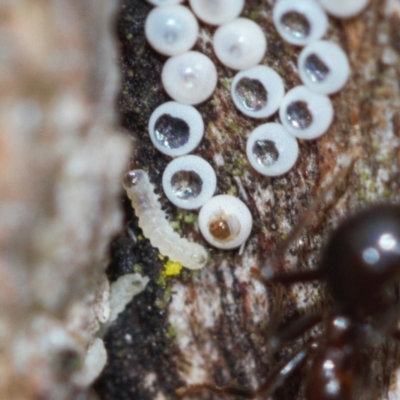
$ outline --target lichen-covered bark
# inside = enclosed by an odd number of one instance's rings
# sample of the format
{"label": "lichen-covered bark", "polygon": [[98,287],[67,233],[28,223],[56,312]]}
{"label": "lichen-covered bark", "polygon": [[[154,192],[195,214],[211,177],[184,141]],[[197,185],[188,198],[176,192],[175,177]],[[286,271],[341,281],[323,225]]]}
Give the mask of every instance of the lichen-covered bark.
{"label": "lichen-covered bark", "polygon": [[0,362],[0,399],[70,399],[89,382],[92,371],[84,371],[83,358],[100,324],[108,318],[108,284],[104,272],[108,243],[112,234],[122,225],[118,198],[120,191],[119,178],[126,164],[131,148],[129,139],[119,134],[114,103],[119,84],[119,74],[116,61],[116,45],[112,35],[112,27],[115,5],[107,1],[22,0],[0,2],[0,169]]}
{"label": "lichen-covered bark", "polygon": [[[267,290],[250,275],[250,267],[264,267],[277,251],[277,246],[290,237],[286,250],[274,267],[289,271],[316,268],[321,248],[329,233],[346,214],[373,202],[400,202],[399,116],[400,40],[398,29],[400,21],[400,2],[396,0],[371,0],[369,6],[361,15],[349,20],[331,19],[327,38],[341,45],[348,55],[352,70],[351,78],[343,90],[331,97],[335,111],[334,121],[327,134],[316,141],[300,141],[300,157],[294,169],[283,177],[269,178],[258,175],[250,167],[244,154],[247,134],[262,122],[279,120],[276,115],[265,121],[250,120],[238,112],[231,101],[229,88],[234,72],[222,66],[212,52],[212,29],[204,25],[195,48],[209,56],[217,65],[219,81],[213,98],[198,107],[207,127],[204,139],[195,153],[209,161],[217,171],[218,193],[230,193],[238,196],[249,206],[255,222],[251,236],[242,255],[235,251],[221,251],[208,247],[212,259],[205,269],[196,273],[185,271],[179,277],[167,280],[160,279],[163,263],[145,238],[141,237],[136,220],[126,200],[126,219],[137,240],[130,243],[123,234],[114,244],[113,261],[108,271],[113,278],[138,268],[152,279],[146,291],[133,300],[107,336],[110,362],[97,386],[101,399],[174,399],[174,390],[185,383],[214,382],[220,385],[231,383],[252,387],[259,385],[276,364],[304,343],[305,337],[276,354],[271,354],[268,345],[269,316],[276,304],[277,292],[272,288]],[[123,117],[123,124],[137,144],[132,163],[148,171],[166,211],[174,225],[184,236],[202,242],[193,213],[174,208],[162,194],[161,177],[169,158],[159,153],[152,147],[147,131],[147,123],[153,109],[168,99],[161,85],[160,73],[165,59],[151,50],[144,39],[144,20],[151,7],[141,0],[123,0],[118,24],[124,80],[119,104]],[[300,83],[295,66],[299,50],[279,38],[272,22],[272,0],[247,0],[243,15],[256,21],[267,35],[268,50],[263,62],[281,74],[287,91]],[[300,314],[317,309],[330,309],[330,298],[322,284],[295,285],[284,293],[281,316],[283,324]],[[378,360],[368,393],[373,399],[386,398],[398,361],[398,348],[391,343],[371,350],[371,360]],[[274,394],[274,399],[301,399],[301,382],[307,373],[304,368]],[[197,399],[217,398],[209,393],[198,394]],[[316,329],[310,334],[317,337],[322,333]],[[289,235],[294,229],[299,231],[296,237]]]}

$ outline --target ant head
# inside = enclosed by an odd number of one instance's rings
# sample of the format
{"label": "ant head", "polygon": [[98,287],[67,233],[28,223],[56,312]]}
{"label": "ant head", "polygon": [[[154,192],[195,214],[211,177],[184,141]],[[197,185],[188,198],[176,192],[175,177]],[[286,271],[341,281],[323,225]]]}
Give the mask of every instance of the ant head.
{"label": "ant head", "polygon": [[388,205],[375,205],[347,219],[334,233],[328,243],[323,256],[321,266],[321,271],[331,289],[332,294],[339,308],[350,314],[372,315],[383,311],[392,304],[394,293],[394,284],[396,279],[400,274],[400,206]]}

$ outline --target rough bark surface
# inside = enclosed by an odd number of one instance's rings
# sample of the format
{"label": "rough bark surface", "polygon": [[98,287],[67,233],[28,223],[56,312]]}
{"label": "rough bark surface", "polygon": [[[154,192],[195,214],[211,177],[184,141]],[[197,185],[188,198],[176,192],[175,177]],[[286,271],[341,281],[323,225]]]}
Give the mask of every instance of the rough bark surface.
{"label": "rough bark surface", "polygon": [[[123,124],[137,144],[131,165],[147,170],[172,223],[185,236],[208,247],[211,261],[204,270],[194,273],[186,271],[174,279],[162,279],[163,262],[141,233],[128,201],[124,199],[129,232],[137,240],[131,241],[124,232],[113,243],[113,261],[109,268],[111,280],[124,273],[140,270],[151,278],[148,288],[133,300],[106,337],[110,360],[96,388],[102,400],[175,399],[174,390],[184,384],[208,381],[221,385],[235,383],[248,387],[257,387],[277,363],[302,346],[309,337],[300,339],[277,354],[271,354],[267,339],[271,313],[277,301],[277,292],[272,288],[267,290],[250,275],[250,266],[263,267],[276,252],[278,244],[291,237],[286,250],[275,267],[290,271],[316,268],[323,243],[338,222],[352,211],[374,202],[400,202],[399,118],[400,38],[398,31],[400,20],[400,1],[373,0],[362,14],[350,20],[330,19],[327,39],[340,44],[349,57],[352,69],[351,78],[343,90],[331,97],[335,111],[334,121],[327,134],[316,141],[300,141],[300,157],[295,167],[285,177],[264,178],[251,169],[245,157],[246,135],[261,122],[244,117],[234,108],[228,88],[235,73],[217,62],[212,50],[212,29],[203,25],[195,48],[209,56],[217,66],[219,79],[217,88],[211,99],[198,107],[207,127],[204,140],[194,152],[210,162],[216,170],[218,182],[217,193],[230,193],[238,196],[249,206],[255,222],[251,236],[242,255],[235,251],[219,251],[206,245],[198,232],[195,214],[174,208],[162,194],[161,179],[163,170],[170,160],[152,147],[147,131],[148,118],[155,107],[169,99],[161,86],[160,74],[165,58],[155,53],[146,43],[144,35],[144,19],[152,7],[141,0],[123,0],[118,24],[124,80],[119,104],[123,117]],[[280,39],[272,23],[272,0],[247,0],[243,16],[253,19],[261,26],[267,36],[268,50],[263,62],[281,73],[287,90],[301,83],[295,67],[299,50]],[[330,310],[330,297],[322,284],[295,285],[285,292],[281,313],[282,324],[304,313],[318,309]],[[394,372],[399,360],[397,347],[391,343],[371,349],[371,364],[376,365],[368,389],[369,399],[389,398],[389,388],[395,389]],[[301,399],[306,369],[302,369],[273,395],[273,399]],[[217,399],[215,395],[203,393],[193,397],[200,399]],[[321,330],[315,329],[310,335],[320,338]],[[289,235],[294,229],[300,232],[294,239]],[[273,116],[267,121],[277,121],[279,117]]]}
{"label": "rough bark surface", "polygon": [[[148,118],[155,107],[169,99],[161,86],[160,74],[165,58],[155,53],[146,43],[144,35],[144,19],[152,7],[141,0],[123,0],[118,24],[124,80],[119,103],[124,126],[137,143],[131,166],[147,169],[171,221],[181,234],[205,245],[210,253],[210,262],[205,269],[195,273],[184,271],[178,278],[164,279],[162,272],[164,262],[141,233],[128,201],[124,200],[130,236],[134,235],[134,242],[123,232],[113,243],[109,275],[112,280],[124,273],[140,270],[151,278],[148,288],[135,298],[108,333],[106,339],[110,360],[96,387],[102,400],[175,399],[175,389],[185,384],[208,381],[220,385],[236,383],[248,387],[257,387],[277,363],[302,346],[309,337],[304,337],[276,354],[271,354],[268,344],[269,315],[276,305],[278,293],[272,288],[267,290],[250,275],[250,266],[263,267],[277,251],[277,247],[289,236],[288,247],[275,266],[290,271],[316,268],[323,243],[340,220],[353,211],[375,202],[400,202],[399,114],[400,44],[400,2],[396,0],[373,0],[362,14],[350,20],[330,19],[327,39],[340,44],[349,57],[353,74],[345,88],[331,98],[335,109],[334,121],[327,134],[316,141],[300,141],[300,157],[294,169],[283,177],[267,178],[259,175],[250,168],[245,155],[246,135],[262,122],[279,120],[277,116],[261,121],[247,119],[235,109],[230,98],[229,85],[235,73],[217,62],[212,50],[212,29],[203,25],[195,48],[209,56],[217,66],[219,79],[217,88],[211,99],[198,107],[207,127],[204,140],[194,152],[210,162],[216,170],[218,182],[217,194],[230,193],[238,196],[250,207],[255,224],[242,256],[236,251],[218,251],[204,243],[198,231],[195,214],[174,208],[162,194],[161,179],[163,170],[170,160],[152,147],[147,131]],[[263,62],[281,73],[287,90],[301,83],[295,67],[299,50],[280,39],[272,23],[272,0],[247,0],[243,16],[253,19],[261,26],[267,36],[268,50]],[[375,368],[368,389],[369,399],[396,398],[395,371],[399,362],[398,349],[392,342],[371,349],[371,364]],[[325,287],[319,284],[295,285],[285,292],[281,310],[282,324],[311,310],[329,310],[331,302]],[[273,399],[303,399],[301,388],[308,371],[304,368],[274,394]],[[203,393],[193,397],[199,399],[217,399],[215,395]],[[319,338],[322,332],[316,328],[310,335]],[[298,231],[294,238],[289,234]]]}
{"label": "rough bark surface", "polygon": [[[119,85],[119,74],[116,61],[116,45],[112,33],[115,4],[107,1],[79,0],[32,0],[6,1],[0,3],[0,144],[0,356],[0,399],[72,399],[96,377],[95,369],[82,364],[87,349],[92,343],[100,323],[107,320],[109,313],[109,286],[104,272],[109,238],[120,228],[122,219],[118,198],[121,189],[119,179],[131,150],[130,140],[117,132],[114,102]],[[103,357],[102,342],[98,340],[95,346]]]}

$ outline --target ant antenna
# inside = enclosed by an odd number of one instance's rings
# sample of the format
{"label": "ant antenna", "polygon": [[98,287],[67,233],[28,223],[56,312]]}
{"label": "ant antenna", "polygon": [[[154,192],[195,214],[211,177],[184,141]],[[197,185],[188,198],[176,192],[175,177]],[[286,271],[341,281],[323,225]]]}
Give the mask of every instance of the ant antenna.
{"label": "ant antenna", "polygon": [[[261,268],[259,273],[256,273],[256,269],[253,267],[251,273],[258,278],[264,278],[266,281],[271,282],[276,270],[280,270],[279,265],[285,254],[290,247],[304,229],[306,227],[317,220],[316,216],[318,211],[322,211],[320,208],[324,200],[330,199],[328,203],[323,207],[325,211],[331,208],[339,196],[333,196],[329,199],[329,195],[341,186],[345,187],[344,183],[346,183],[350,173],[353,168],[355,160],[350,154],[345,166],[341,169],[332,177],[327,179],[327,181],[321,185],[322,189],[320,193],[312,203],[308,209],[301,215],[298,221],[285,240],[278,243],[273,255],[268,259],[265,266]],[[310,270],[311,275],[309,280],[315,280]]]}

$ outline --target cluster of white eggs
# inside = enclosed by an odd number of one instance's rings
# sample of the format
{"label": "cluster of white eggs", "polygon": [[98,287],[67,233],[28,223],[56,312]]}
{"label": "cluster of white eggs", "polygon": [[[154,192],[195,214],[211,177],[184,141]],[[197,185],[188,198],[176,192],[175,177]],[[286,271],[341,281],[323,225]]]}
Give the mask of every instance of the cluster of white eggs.
{"label": "cluster of white eggs", "polygon": [[145,33],[149,44],[157,51],[169,57],[162,70],[162,83],[167,94],[174,100],[163,104],[154,111],[149,122],[149,132],[152,142],[159,151],[176,158],[167,166],[163,176],[163,189],[170,201],[179,207],[187,209],[200,209],[199,224],[202,234],[210,244],[223,249],[239,247],[246,241],[251,231],[252,217],[245,204],[233,196],[223,195],[213,197],[217,182],[214,170],[208,162],[198,156],[188,155],[200,142],[204,133],[204,125],[201,115],[193,106],[203,102],[211,96],[217,84],[217,72],[214,63],[204,54],[191,50],[197,40],[199,27],[196,17],[206,24],[218,26],[213,37],[213,48],[216,56],[222,64],[238,72],[232,81],[231,94],[235,107],[248,117],[261,119],[269,117],[279,110],[280,123],[268,123],[260,125],[248,137],[246,151],[250,164],[262,175],[277,176],[288,172],[297,161],[299,150],[297,139],[315,139],[327,131],[333,119],[333,107],[328,96],[338,91],[345,85],[350,73],[349,63],[345,53],[337,44],[320,39],[325,35],[328,25],[327,12],[338,17],[350,17],[361,11],[369,0],[277,0],[273,10],[273,20],[276,28],[283,39],[296,46],[304,46],[298,58],[298,71],[303,85],[291,89],[285,94],[284,82],[278,73],[266,65],[259,65],[267,50],[266,38],[260,26],[251,20],[239,17],[244,7],[244,0],[189,0],[190,9],[180,4],[183,0],[147,0],[155,6],[146,18]]}

